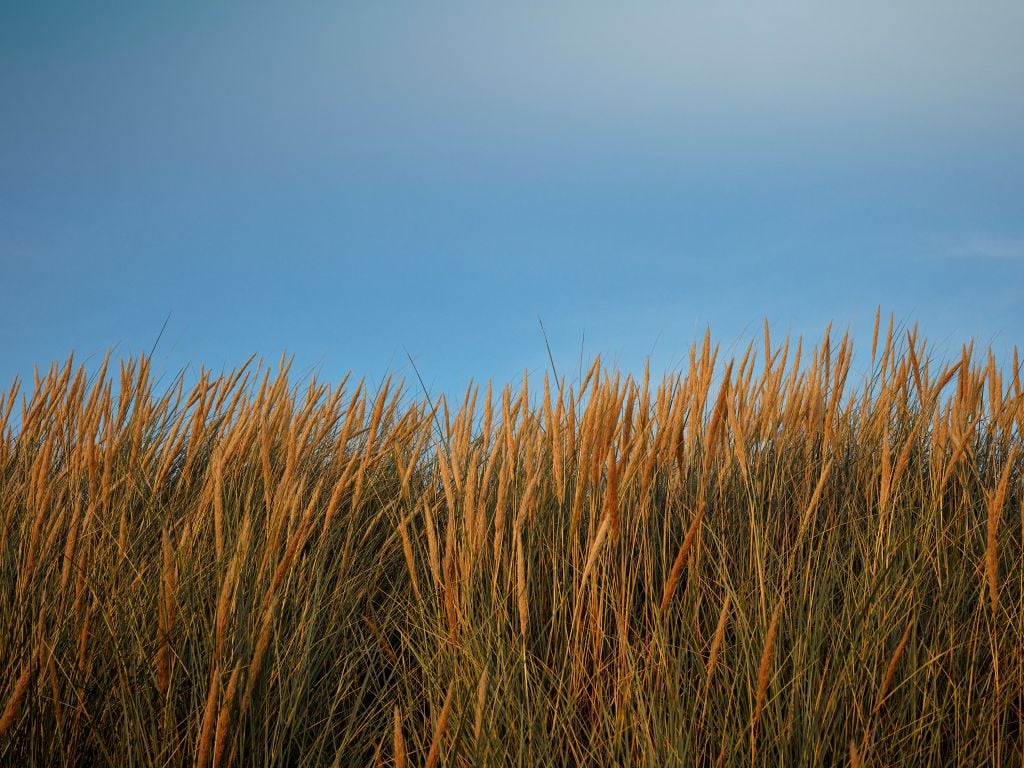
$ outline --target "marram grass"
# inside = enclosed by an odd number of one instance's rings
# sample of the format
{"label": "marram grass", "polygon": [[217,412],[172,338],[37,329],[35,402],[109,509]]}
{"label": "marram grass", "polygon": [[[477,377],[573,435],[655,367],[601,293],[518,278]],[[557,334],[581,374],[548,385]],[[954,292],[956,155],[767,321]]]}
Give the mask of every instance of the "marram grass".
{"label": "marram grass", "polygon": [[0,402],[0,765],[117,766],[1021,765],[1024,748],[1024,570],[1022,566],[1024,400],[1016,354],[1010,371],[969,348],[950,361],[937,360],[916,333],[895,335],[890,328],[864,352],[864,371],[851,371],[852,345],[827,338],[809,357],[796,343],[763,342],[725,363],[706,339],[682,373],[634,379],[594,364],[581,381],[469,391],[462,403],[432,402],[390,381],[372,392],[364,384],[328,386],[251,365],[236,373],[158,388],[144,357],[89,375],[69,362]]}

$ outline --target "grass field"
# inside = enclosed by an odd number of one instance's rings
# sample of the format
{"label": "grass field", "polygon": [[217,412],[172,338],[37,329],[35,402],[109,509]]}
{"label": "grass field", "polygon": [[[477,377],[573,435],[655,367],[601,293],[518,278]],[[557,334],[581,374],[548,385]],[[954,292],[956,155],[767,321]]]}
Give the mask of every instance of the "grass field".
{"label": "grass field", "polygon": [[593,367],[571,384],[553,376],[433,402],[414,387],[289,380],[287,364],[157,386],[143,357],[88,373],[68,361],[0,403],[0,764],[15,766],[335,765],[435,766],[700,765],[1021,765],[1024,748],[1024,569],[1022,563],[1024,400],[1016,354],[1010,369],[978,349],[939,361],[916,332],[893,332],[891,322],[860,348],[864,370],[853,370],[851,341],[825,337],[813,352],[765,337],[728,362],[708,340],[692,349],[688,366],[657,381]]}

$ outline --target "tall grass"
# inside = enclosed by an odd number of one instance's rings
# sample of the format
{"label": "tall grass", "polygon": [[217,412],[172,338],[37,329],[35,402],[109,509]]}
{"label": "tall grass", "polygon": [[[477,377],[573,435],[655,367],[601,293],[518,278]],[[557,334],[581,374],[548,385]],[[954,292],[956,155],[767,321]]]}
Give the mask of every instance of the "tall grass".
{"label": "tall grass", "polygon": [[872,341],[870,372],[851,376],[852,344],[827,337],[808,357],[799,343],[763,343],[724,363],[707,337],[682,373],[634,379],[594,364],[581,381],[469,391],[460,403],[420,399],[390,380],[373,393],[363,384],[292,383],[285,363],[276,371],[259,366],[157,389],[146,357],[89,374],[70,363],[52,368],[21,397],[16,384],[0,405],[0,764],[33,765],[856,765],[1022,764],[1024,569],[1022,563],[1024,401],[1016,355],[1010,372],[968,346],[951,362],[938,362],[915,331],[897,335],[891,324]]}

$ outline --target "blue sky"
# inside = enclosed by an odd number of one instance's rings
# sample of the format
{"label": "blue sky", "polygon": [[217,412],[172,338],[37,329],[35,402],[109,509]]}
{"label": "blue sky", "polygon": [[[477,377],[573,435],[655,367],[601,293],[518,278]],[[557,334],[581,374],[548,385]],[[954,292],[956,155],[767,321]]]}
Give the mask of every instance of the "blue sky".
{"label": "blue sky", "polygon": [[865,347],[877,304],[950,350],[972,336],[1004,352],[1021,340],[1024,320],[1024,4],[1015,1],[534,3],[455,3],[161,4],[3,4],[0,29],[0,381],[75,352],[82,360],[149,349],[170,312],[156,359],[168,373],[190,364],[231,368],[254,352],[273,358],[289,350],[298,367],[335,379],[349,369],[375,380],[389,370],[408,376],[407,350],[434,389],[458,389],[471,377],[503,381],[548,365],[539,316],[563,371],[596,353],[634,369],[650,353],[655,370],[680,363],[706,325],[725,347],[758,335],[765,316],[776,331],[817,337],[829,321],[854,331]]}

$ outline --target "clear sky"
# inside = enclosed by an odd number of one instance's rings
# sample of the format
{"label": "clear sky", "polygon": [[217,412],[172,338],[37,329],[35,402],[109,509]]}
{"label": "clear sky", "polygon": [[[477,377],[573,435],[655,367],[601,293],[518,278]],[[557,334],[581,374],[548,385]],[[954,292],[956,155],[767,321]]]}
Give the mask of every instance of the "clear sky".
{"label": "clear sky", "polygon": [[82,360],[149,349],[170,312],[156,358],[171,373],[188,363],[230,368],[252,354],[295,353],[297,367],[333,378],[350,369],[373,380],[390,370],[408,376],[406,349],[434,389],[459,388],[471,377],[505,380],[548,365],[539,315],[563,370],[596,353],[634,368],[650,353],[655,369],[677,364],[706,325],[725,345],[757,335],[766,316],[776,330],[818,336],[828,321],[854,330],[865,346],[876,304],[953,349],[970,336],[1004,350],[1021,341],[1024,322],[1024,4],[1017,0],[619,2],[277,3],[3,3],[0,12],[0,381],[75,351]]}

